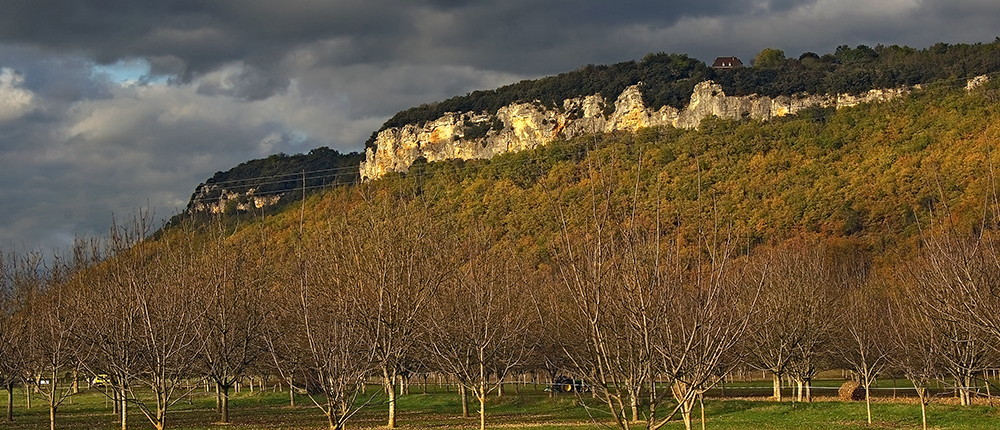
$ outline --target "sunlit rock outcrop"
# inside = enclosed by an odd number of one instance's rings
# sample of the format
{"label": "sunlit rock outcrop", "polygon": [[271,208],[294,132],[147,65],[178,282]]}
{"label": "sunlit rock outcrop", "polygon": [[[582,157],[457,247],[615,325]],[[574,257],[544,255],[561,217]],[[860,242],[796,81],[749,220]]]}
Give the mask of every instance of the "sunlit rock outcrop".
{"label": "sunlit rock outcrop", "polygon": [[727,96],[721,86],[711,81],[704,81],[695,86],[689,102],[682,110],[667,106],[654,110],[645,105],[641,92],[641,84],[629,86],[611,103],[599,95],[565,99],[560,108],[547,108],[536,103],[519,103],[506,106],[494,113],[480,112],[449,113],[434,121],[389,128],[378,133],[373,145],[366,150],[366,156],[360,167],[362,180],[372,180],[391,172],[405,172],[413,162],[421,158],[431,161],[488,158],[498,154],[529,149],[563,138],[567,139],[595,132],[633,131],[644,127],[665,126],[688,129],[696,129],[705,118],[766,120],[796,113],[808,108],[825,107],[843,108],[863,103],[882,102],[902,96],[920,87],[872,90],[862,94],[810,95],[806,94],[772,97],[754,95],[744,96]]}

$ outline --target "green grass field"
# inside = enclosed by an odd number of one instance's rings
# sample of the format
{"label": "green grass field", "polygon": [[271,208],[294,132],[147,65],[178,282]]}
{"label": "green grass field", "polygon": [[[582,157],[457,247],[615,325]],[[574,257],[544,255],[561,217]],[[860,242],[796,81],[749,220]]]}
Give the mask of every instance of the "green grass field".
{"label": "green grass field", "polygon": [[[871,425],[866,424],[864,403],[843,403],[827,397],[811,404],[769,401],[764,399],[706,398],[706,428],[741,430],[792,429],[796,430],[831,429],[920,429],[920,407],[910,399],[881,397],[872,405],[875,422]],[[213,395],[200,390],[174,406],[167,414],[167,428],[188,430],[215,429],[325,429],[325,420],[306,395],[297,396],[297,407],[289,407],[286,392],[244,392],[231,396],[231,425],[218,424]],[[503,398],[491,397],[487,409],[487,426],[495,428],[551,429],[602,429],[604,417],[594,408],[592,418],[579,401],[592,401],[586,396],[579,398],[570,394],[560,394],[551,399],[542,389],[527,386],[518,391],[510,387]],[[465,429],[477,427],[476,403],[470,404],[471,418],[462,418],[459,395],[432,387],[430,394],[421,394],[421,386],[413,386],[411,394],[400,397],[398,423],[401,428]],[[97,391],[86,391],[68,400],[59,411],[56,428],[69,430],[116,429],[117,425],[109,402]],[[943,396],[929,407],[929,425],[936,429],[1000,429],[1000,403],[995,408],[985,404],[967,407],[950,404],[947,397]],[[48,428],[48,412],[42,397],[35,397],[31,409],[25,409],[24,391],[15,391],[15,423],[0,422],[0,429],[24,430]],[[374,428],[384,425],[385,405],[378,397],[347,425],[351,428]],[[151,427],[137,409],[132,409],[130,428],[142,429]],[[675,422],[668,429],[683,429],[683,424]]]}

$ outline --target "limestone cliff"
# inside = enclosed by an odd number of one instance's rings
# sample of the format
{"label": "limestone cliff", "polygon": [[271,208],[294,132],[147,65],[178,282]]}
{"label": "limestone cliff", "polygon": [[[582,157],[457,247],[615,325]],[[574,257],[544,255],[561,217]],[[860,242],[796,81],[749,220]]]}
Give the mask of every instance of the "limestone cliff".
{"label": "limestone cliff", "polygon": [[213,176],[197,186],[188,203],[186,211],[182,215],[211,214],[245,212],[268,207],[283,201],[287,202],[300,198],[307,191],[336,185],[356,183],[358,179],[358,167],[363,156],[355,152],[344,154],[326,147],[312,149],[309,153],[295,155],[275,154],[263,159],[250,160],[228,170],[216,172]]}
{"label": "limestone cliff", "polygon": [[431,161],[488,158],[498,154],[534,148],[560,138],[571,138],[589,133],[639,129],[644,127],[665,126],[688,129],[697,128],[703,119],[713,116],[726,119],[744,119],[767,120],[814,107],[828,107],[841,108],[869,102],[881,102],[902,96],[919,87],[873,90],[860,95],[802,95],[773,97],[757,96],[727,96],[721,86],[710,80],[696,84],[687,106],[682,109],[665,106],[657,110],[650,109],[644,104],[639,84],[627,87],[609,107],[603,96],[595,95],[564,100],[560,108],[552,109],[530,103],[521,103],[505,106],[494,113],[482,112],[448,113],[438,119],[421,125],[415,124],[388,128],[378,133],[373,146],[366,150],[365,159],[360,166],[361,177],[365,180],[375,179],[391,172],[405,172],[419,157]]}

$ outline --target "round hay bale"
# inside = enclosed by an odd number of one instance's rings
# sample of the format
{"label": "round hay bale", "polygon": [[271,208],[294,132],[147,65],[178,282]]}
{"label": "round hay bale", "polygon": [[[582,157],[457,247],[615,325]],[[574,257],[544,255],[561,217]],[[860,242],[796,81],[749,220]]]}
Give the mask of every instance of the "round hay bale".
{"label": "round hay bale", "polygon": [[848,380],[839,388],[838,393],[840,400],[845,401],[860,401],[865,399],[865,389],[857,382],[852,380]]}

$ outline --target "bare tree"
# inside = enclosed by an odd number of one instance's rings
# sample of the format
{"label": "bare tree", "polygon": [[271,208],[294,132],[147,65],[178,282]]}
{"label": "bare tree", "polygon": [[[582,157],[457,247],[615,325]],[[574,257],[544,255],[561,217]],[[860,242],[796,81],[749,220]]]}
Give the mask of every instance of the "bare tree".
{"label": "bare tree", "polygon": [[826,246],[800,238],[788,241],[775,247],[767,247],[755,251],[752,267],[757,276],[764,280],[758,306],[763,311],[756,313],[745,342],[748,359],[755,367],[772,372],[773,378],[773,395],[776,400],[782,400],[781,385],[782,377],[787,374],[797,382],[796,399],[811,401],[811,381],[818,371],[820,362],[828,352],[827,348],[835,319],[833,313],[836,297],[834,290],[841,269],[832,253]]}
{"label": "bare tree", "polygon": [[717,226],[702,233],[690,259],[678,258],[665,286],[665,297],[661,301],[661,323],[655,332],[658,367],[671,386],[670,392],[677,403],[676,407],[665,416],[650,420],[650,428],[662,428],[676,413],[680,413],[687,429],[692,427],[692,413],[695,400],[701,401],[705,392],[719,382],[721,375],[727,375],[739,363],[735,353],[747,330],[750,321],[757,309],[757,299],[763,281],[732,256],[735,251],[734,238]]}
{"label": "bare tree", "polygon": [[871,406],[871,386],[888,365],[891,354],[891,343],[887,342],[882,332],[883,322],[888,313],[888,301],[883,292],[875,282],[870,282],[861,275],[850,281],[857,281],[845,284],[843,299],[839,308],[840,332],[840,344],[837,350],[839,358],[857,375],[858,381],[865,391],[866,410],[868,423],[872,423]]}
{"label": "bare tree", "polygon": [[904,280],[911,277],[912,272],[901,274],[903,288],[893,293],[888,320],[892,322],[890,336],[892,347],[891,365],[901,371],[913,385],[921,405],[921,420],[923,430],[927,428],[927,407],[931,398],[927,392],[932,382],[944,373],[944,367],[942,348],[946,343],[935,326],[934,322],[922,304],[924,292],[912,283],[908,283]]}
{"label": "bare tree", "polygon": [[797,346],[803,341],[805,325],[798,320],[805,304],[800,299],[812,283],[811,274],[802,272],[808,257],[796,250],[769,249],[759,252],[757,267],[764,281],[760,297],[760,306],[764,311],[758,312],[747,335],[747,362],[753,366],[771,373],[773,382],[773,398],[778,401],[782,400],[781,384],[793,361]]}
{"label": "bare tree", "polygon": [[109,390],[103,391],[112,401],[122,430],[128,427],[128,405],[137,401],[130,394],[132,387],[142,369],[140,365],[142,351],[139,344],[142,329],[141,310],[136,304],[140,301],[136,296],[144,291],[141,286],[153,261],[151,247],[141,243],[149,232],[148,212],[139,211],[125,223],[114,220],[106,242],[94,244],[104,255],[104,262],[78,274],[84,306],[80,308],[83,323],[76,334],[81,342],[81,346],[88,349],[87,358],[81,363],[91,375],[101,375]]}
{"label": "bare tree", "polygon": [[942,225],[935,232],[924,232],[921,255],[908,264],[904,279],[911,286],[914,306],[928,318],[924,325],[940,342],[938,350],[943,360],[944,369],[955,382],[961,404],[969,406],[977,376],[987,368],[996,364],[998,349],[995,342],[1000,336],[1000,319],[990,313],[1000,310],[996,284],[1000,276],[1000,262],[997,258],[994,233],[986,231],[976,234],[962,234],[954,227]]}
{"label": "bare tree", "polygon": [[[136,245],[134,251],[144,254],[144,262],[127,282],[129,306],[137,310],[133,342],[137,353],[135,384],[128,385],[129,401],[134,403],[156,430],[165,428],[167,410],[191,390],[183,381],[191,375],[202,347],[195,334],[205,322],[206,305],[198,300],[195,257],[199,254],[199,238],[188,228],[178,228],[166,232],[155,241],[146,241]],[[141,385],[148,389],[152,398],[143,398],[134,385]]]}
{"label": "bare tree", "polygon": [[[296,378],[302,379],[304,372],[306,356],[303,350],[303,344],[296,340],[300,332],[298,328],[300,319],[300,286],[303,281],[295,274],[282,273],[277,279],[284,280],[284,289],[280,283],[271,289],[274,309],[273,318],[266,323],[262,336],[263,341],[270,356],[270,363],[288,388],[289,406],[296,407],[296,389],[305,385],[298,382]],[[296,272],[302,270],[297,267],[289,271]],[[293,264],[287,262],[285,266]],[[298,287],[293,289],[289,285]]]}
{"label": "bare tree", "polygon": [[26,319],[20,311],[24,303],[18,297],[17,257],[14,253],[9,254],[0,252],[0,382],[7,394],[5,420],[11,423],[14,419],[14,407],[13,402],[14,388],[22,379],[25,370],[24,335],[27,331]]}
{"label": "bare tree", "polygon": [[35,386],[46,400],[49,410],[50,428],[55,430],[57,411],[64,401],[77,392],[72,385],[64,385],[62,379],[64,372],[76,372],[80,361],[79,353],[81,349],[74,334],[82,320],[77,306],[80,302],[78,294],[79,286],[70,282],[74,269],[69,262],[56,257],[44,268],[40,267],[42,257],[35,255],[22,258],[17,271],[17,282],[23,283],[28,299],[25,309],[27,341],[24,345]]}
{"label": "bare tree", "polygon": [[544,265],[530,272],[531,284],[536,286],[534,305],[536,324],[531,325],[534,330],[528,337],[532,343],[526,362],[530,369],[543,371],[546,377],[549,398],[554,397],[556,390],[552,389],[560,372],[566,372],[573,368],[571,357],[581,356],[577,340],[586,338],[573,335],[572,326],[565,314],[572,311],[573,302],[566,297],[565,287],[561,285],[551,267]]}
{"label": "bare tree", "polygon": [[383,388],[388,397],[388,428],[396,428],[397,397],[394,386],[401,364],[417,345],[417,334],[420,327],[420,319],[431,297],[453,270],[441,250],[448,248],[440,219],[430,216],[420,200],[409,203],[400,199],[382,196],[366,196],[366,200],[345,219],[335,224],[332,230],[333,238],[345,251],[338,254],[342,261],[336,262],[350,278],[350,282],[355,286],[352,307],[362,310],[357,316],[363,338],[373,345],[375,353],[374,359],[382,380]]}
{"label": "bare tree", "polygon": [[[760,280],[740,274],[742,268],[733,266],[734,239],[717,224],[692,223],[690,229],[682,229],[684,222],[661,223],[661,214],[644,212],[635,204],[617,204],[614,190],[606,186],[594,185],[582,223],[569,221],[570,210],[562,212],[563,228],[561,244],[556,251],[556,266],[567,295],[574,304],[571,322],[584,347],[570,354],[579,373],[585,376],[618,428],[628,429],[631,421],[639,420],[639,399],[647,386],[646,429],[660,429],[679,413],[690,429],[694,403],[735,364],[732,353],[745,331],[755,303]],[[664,414],[657,409],[671,399],[677,405]],[[657,390],[657,381],[666,382],[670,390]],[[601,184],[601,176],[596,173],[591,182]]]}
{"label": "bare tree", "polygon": [[588,211],[584,228],[571,230],[567,215],[563,214],[564,226],[560,245],[556,250],[556,265],[559,281],[564,288],[561,294],[571,304],[561,315],[569,329],[570,339],[577,339],[584,347],[565,350],[578,374],[585,377],[590,387],[602,402],[618,428],[627,429],[630,421],[639,421],[639,403],[642,389],[649,385],[653,372],[653,327],[658,315],[658,292],[662,291],[659,244],[657,238],[639,234],[630,236],[631,231],[626,228],[618,228],[624,220],[614,218],[620,212],[615,210],[610,196],[606,190],[601,196],[593,191],[591,205]]}
{"label": "bare tree", "polygon": [[214,223],[207,227],[210,240],[197,265],[197,293],[207,308],[204,314],[204,323],[196,326],[201,330],[193,332],[200,350],[198,366],[217,387],[220,418],[221,423],[230,422],[229,399],[230,391],[250,367],[258,360],[265,348],[263,337],[264,324],[272,315],[270,302],[267,296],[269,283],[266,269],[263,240],[256,240],[243,237],[227,237],[221,223]]}
{"label": "bare tree", "polygon": [[376,350],[374,344],[367,339],[364,326],[358,323],[359,314],[366,311],[356,299],[360,288],[345,274],[343,251],[339,243],[328,241],[329,233],[306,239],[305,252],[300,253],[296,279],[283,294],[292,318],[286,320],[293,330],[284,331],[282,337],[270,345],[281,347],[284,354],[275,353],[276,361],[293,357],[297,366],[301,366],[304,379],[303,384],[313,404],[323,412],[331,430],[341,430],[350,418],[363,406],[370,402],[371,398],[359,405],[357,401],[367,377],[372,373]]}
{"label": "bare tree", "polygon": [[458,275],[444,284],[429,307],[425,324],[426,347],[438,368],[455,376],[464,389],[470,390],[479,402],[479,421],[481,430],[486,428],[486,402],[488,394],[499,389],[506,374],[524,359],[528,346],[526,335],[530,330],[532,306],[529,293],[524,282],[524,271],[516,262],[513,251],[502,245],[493,247],[489,239],[474,235],[465,242]]}

